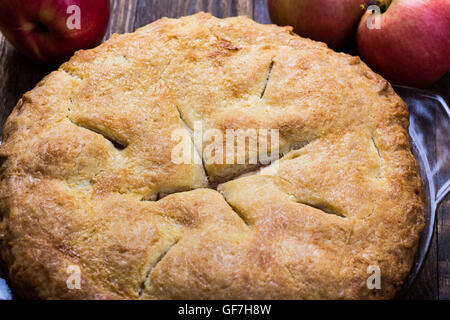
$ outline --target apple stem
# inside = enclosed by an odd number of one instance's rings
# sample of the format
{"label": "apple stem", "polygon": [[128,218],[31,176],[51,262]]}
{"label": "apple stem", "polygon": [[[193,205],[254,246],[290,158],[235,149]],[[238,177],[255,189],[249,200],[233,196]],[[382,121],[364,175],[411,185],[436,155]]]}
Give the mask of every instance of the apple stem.
{"label": "apple stem", "polygon": [[369,6],[373,5],[377,5],[376,6],[380,7],[381,11],[381,12],[385,12],[391,4],[393,0],[368,0],[370,1],[366,2],[365,6],[366,10]]}

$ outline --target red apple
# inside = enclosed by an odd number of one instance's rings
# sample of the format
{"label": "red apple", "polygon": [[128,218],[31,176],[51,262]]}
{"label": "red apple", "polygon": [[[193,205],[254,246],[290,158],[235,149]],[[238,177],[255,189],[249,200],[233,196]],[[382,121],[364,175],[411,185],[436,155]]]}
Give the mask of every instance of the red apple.
{"label": "red apple", "polygon": [[106,31],[110,14],[110,0],[4,0],[0,0],[0,30],[9,41],[21,52],[31,58],[45,63],[56,64],[64,61],[71,57],[76,50],[94,47],[100,43]]}
{"label": "red apple", "polygon": [[273,22],[279,25],[290,25],[294,27],[294,31],[301,36],[324,42],[333,48],[338,48],[347,42],[355,33],[361,17],[364,13],[362,6],[367,0],[268,0],[269,13]]}
{"label": "red apple", "polygon": [[[369,19],[371,12],[367,12],[362,19],[357,32],[358,46],[362,58],[375,70],[394,83],[420,87],[428,86],[444,75],[450,68],[450,0],[392,0],[384,3],[387,8],[384,12]],[[379,29],[375,28],[378,23]]]}

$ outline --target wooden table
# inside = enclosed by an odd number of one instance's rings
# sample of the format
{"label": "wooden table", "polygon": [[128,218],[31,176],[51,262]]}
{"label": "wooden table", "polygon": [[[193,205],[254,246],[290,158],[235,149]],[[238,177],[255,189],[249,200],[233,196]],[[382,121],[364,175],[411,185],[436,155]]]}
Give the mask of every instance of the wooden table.
{"label": "wooden table", "polygon": [[[109,28],[105,38],[108,39],[112,33],[118,33],[131,32],[140,27],[165,16],[174,18],[195,13],[199,11],[208,11],[218,17],[223,17],[239,15],[246,15],[261,23],[269,23],[270,19],[267,11],[266,0],[112,0],[112,14]],[[419,277],[405,298],[418,299],[450,299],[450,199],[447,198],[441,207],[435,233],[429,253]],[[43,66],[28,60],[20,55],[0,36],[0,108],[9,110],[0,114],[8,114],[24,92],[33,88],[42,77],[51,71],[51,68]],[[450,86],[450,81],[448,73],[443,79],[434,85],[430,89],[438,92],[449,100]],[[6,116],[2,116],[0,120],[0,126],[4,123]]]}

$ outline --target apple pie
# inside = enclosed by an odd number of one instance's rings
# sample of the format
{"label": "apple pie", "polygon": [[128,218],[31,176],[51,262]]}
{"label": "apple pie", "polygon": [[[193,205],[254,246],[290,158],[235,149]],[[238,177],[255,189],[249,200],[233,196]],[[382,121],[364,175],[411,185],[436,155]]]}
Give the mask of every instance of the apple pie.
{"label": "apple pie", "polygon": [[[358,57],[332,51],[324,44],[296,36],[290,27],[259,24],[246,17],[218,19],[204,13],[178,19],[163,18],[130,34],[117,35],[93,50],[81,51],[22,97],[4,126],[0,157],[0,256],[14,293],[23,298],[58,299],[369,299],[392,298],[401,286],[412,265],[419,236],[424,224],[425,198],[417,163],[410,150],[408,108],[386,80],[370,70]],[[264,128],[278,131],[277,158],[267,163],[213,162],[202,152],[208,138],[195,136],[195,125],[216,132]],[[173,162],[173,150],[180,146],[192,151],[198,161]],[[250,160],[256,155],[247,148],[240,151],[226,148],[223,157]],[[172,138],[175,131],[186,133],[179,139]]]}

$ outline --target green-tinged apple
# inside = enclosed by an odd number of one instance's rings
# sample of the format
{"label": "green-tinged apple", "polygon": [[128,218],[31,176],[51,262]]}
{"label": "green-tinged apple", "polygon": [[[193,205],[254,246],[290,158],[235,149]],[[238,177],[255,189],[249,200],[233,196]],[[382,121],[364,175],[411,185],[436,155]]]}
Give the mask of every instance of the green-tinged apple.
{"label": "green-tinged apple", "polygon": [[301,36],[324,42],[329,46],[336,49],[340,47],[350,40],[355,34],[361,17],[364,13],[363,4],[368,0],[268,0],[269,11],[272,22],[281,25],[289,25],[294,27],[294,31]]}
{"label": "green-tinged apple", "polygon": [[382,9],[380,13],[370,10],[363,16],[357,31],[358,49],[363,59],[375,70],[394,83],[399,84],[420,87],[428,86],[444,75],[450,68],[450,0],[386,0],[384,1],[373,1]]}
{"label": "green-tinged apple", "polygon": [[110,15],[110,0],[0,0],[0,30],[8,40],[18,51],[31,58],[49,64],[58,64],[70,58],[76,50],[90,48],[99,44],[105,35]]}

